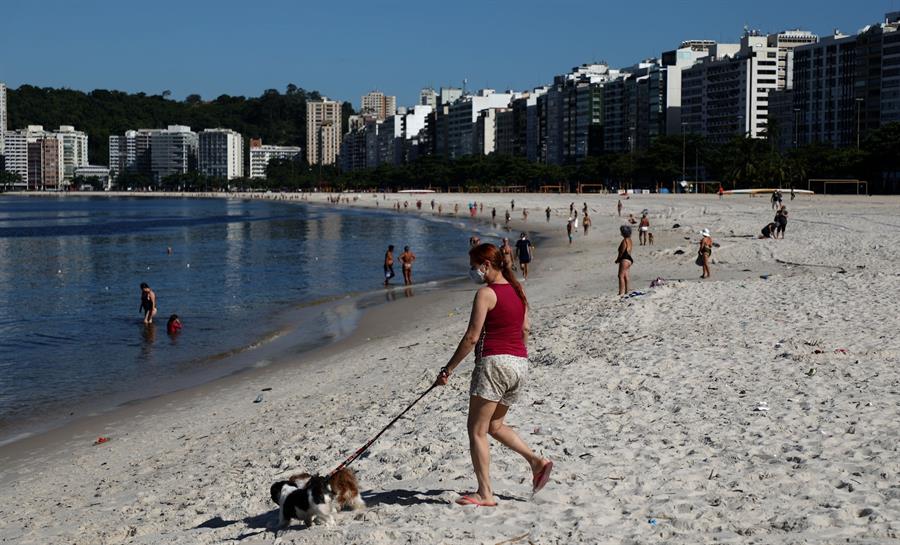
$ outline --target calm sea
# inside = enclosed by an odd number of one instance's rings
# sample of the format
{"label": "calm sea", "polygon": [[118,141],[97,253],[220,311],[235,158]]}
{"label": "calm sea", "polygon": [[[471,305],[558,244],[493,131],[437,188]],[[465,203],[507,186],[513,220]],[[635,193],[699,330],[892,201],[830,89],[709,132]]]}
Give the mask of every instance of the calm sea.
{"label": "calm sea", "polygon": [[[356,315],[326,300],[340,300],[340,294],[382,291],[382,259],[387,244],[410,245],[417,255],[415,282],[422,283],[465,273],[467,234],[457,226],[399,214],[330,209],[262,200],[122,198],[25,198],[0,196],[0,442],[24,431],[37,422],[69,414],[80,405],[106,406],[172,390],[183,376],[215,376],[236,358],[225,356],[262,343],[289,328],[292,347],[320,344],[348,332]],[[139,309],[139,284],[146,281],[158,295],[156,326],[144,327]],[[177,337],[168,337],[164,324],[170,314],[179,314],[185,327]],[[239,363],[245,366],[260,364],[251,357]]]}

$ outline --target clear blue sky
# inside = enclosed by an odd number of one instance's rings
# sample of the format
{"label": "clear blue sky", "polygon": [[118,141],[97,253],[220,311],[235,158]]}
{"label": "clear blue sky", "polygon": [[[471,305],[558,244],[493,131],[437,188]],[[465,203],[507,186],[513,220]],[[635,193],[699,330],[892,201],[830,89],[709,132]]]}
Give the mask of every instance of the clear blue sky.
{"label": "clear blue sky", "polygon": [[167,89],[178,99],[196,92],[208,100],[222,94],[256,96],[269,87],[282,91],[289,82],[359,106],[359,96],[374,88],[398,96],[399,105],[413,104],[422,86],[460,85],[468,77],[469,88],[526,89],[551,81],[553,76],[583,62],[605,60],[615,67],[626,66],[673,48],[683,39],[704,38],[736,43],[745,24],[766,32],[799,27],[824,35],[836,28],[850,34],[867,24],[880,21],[887,10],[900,9],[900,0],[758,0],[743,3],[726,0],[534,1],[502,2],[460,0],[403,2],[388,0],[349,1],[155,0],[145,2],[85,0],[11,1],[0,6],[0,80],[12,87],[27,84],[88,90],[100,88],[155,94]]}

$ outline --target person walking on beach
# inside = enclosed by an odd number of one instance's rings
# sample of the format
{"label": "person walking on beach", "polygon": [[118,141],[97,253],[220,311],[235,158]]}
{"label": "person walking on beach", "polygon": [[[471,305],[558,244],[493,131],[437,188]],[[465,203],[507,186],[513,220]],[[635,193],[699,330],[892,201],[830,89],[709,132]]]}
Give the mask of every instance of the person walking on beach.
{"label": "person walking on beach", "polygon": [[620,226],[620,232],[622,239],[618,248],[618,253],[615,262],[618,266],[618,295],[623,296],[628,294],[630,287],[629,285],[630,281],[629,272],[634,260],[631,254],[633,247],[633,243],[631,239],[632,232],[632,228],[627,225]]}
{"label": "person walking on beach", "polygon": [[796,195],[795,192],[793,185],[791,185],[790,190],[790,200],[792,201],[794,200]]}
{"label": "person walking on beach", "polygon": [[621,199],[619,199],[617,204],[617,208],[618,216],[621,217],[623,208],[623,205]]}
{"label": "person walking on beach", "polygon": [[515,210],[515,201],[513,198],[510,202],[512,212],[513,211]]}
{"label": "person walking on beach", "polygon": [[509,210],[508,209],[505,213],[505,224],[508,228],[511,218],[511,215]]}
{"label": "person walking on beach", "polygon": [[528,209],[526,208],[525,207],[522,211],[523,217],[523,221],[526,222],[527,222],[528,216]]}
{"label": "person walking on beach", "polygon": [[519,239],[516,244],[516,254],[524,279],[528,280],[528,266],[533,257],[533,250],[534,248],[526,233],[522,232]]}
{"label": "person walking on beach", "polygon": [[527,379],[528,369],[527,341],[529,333],[528,304],[524,289],[506,265],[498,248],[490,244],[482,244],[470,250],[470,277],[479,284],[487,284],[476,292],[467,329],[447,364],[439,372],[434,384],[444,386],[448,383],[458,365],[474,350],[476,358],[475,368],[471,376],[467,427],[470,452],[477,483],[477,491],[462,496],[456,500],[456,504],[489,507],[497,506],[490,478],[490,447],[488,435],[523,457],[532,472],[532,494],[543,489],[549,481],[553,466],[552,461],[535,454],[515,431],[504,422],[510,408],[518,402]]}
{"label": "person walking on beach", "polygon": [[644,212],[640,220],[639,229],[639,245],[646,245],[650,226],[649,218],[646,212]]}
{"label": "person walking on beach", "polygon": [[388,286],[390,281],[395,275],[393,268],[394,260],[394,254],[393,256],[394,249],[394,245],[389,245],[384,258],[384,285]]}
{"label": "person walking on beach", "polygon": [[573,241],[573,228],[574,230],[573,223],[574,219],[570,217],[568,220],[566,228],[568,239],[569,245],[571,245]]}
{"label": "person walking on beach", "polygon": [[546,220],[549,224],[550,220],[551,214],[552,211],[550,206],[548,206],[545,210]]}
{"label": "person walking on beach", "polygon": [[497,212],[496,211],[496,207],[492,208],[491,213],[492,223],[495,223],[496,219]]}
{"label": "person walking on beach", "polygon": [[433,212],[435,208],[435,204],[436,204],[434,199],[433,198],[430,202],[431,209]]}
{"label": "person walking on beach", "polygon": [[588,214],[586,212],[582,221],[584,231],[584,235],[587,236],[588,234],[589,229],[591,225],[592,221]]}
{"label": "person walking on beach", "polygon": [[713,243],[709,230],[705,228],[701,232],[701,240],[699,244],[698,259],[702,267],[702,271],[701,279],[708,278],[710,277],[710,270],[709,263],[712,251]]}
{"label": "person walking on beach", "polygon": [[408,286],[413,284],[412,277],[412,266],[416,258],[415,254],[410,250],[409,246],[405,246],[404,251],[399,258],[401,262],[404,281],[404,285]]}
{"label": "person walking on beach", "polygon": [[157,299],[155,293],[149,286],[147,283],[141,283],[140,286],[141,291],[140,310],[144,314],[143,324],[151,324],[157,312]]}
{"label": "person walking on beach", "polygon": [[586,202],[583,202],[583,206],[582,211],[584,216],[587,216],[588,214],[588,207]]}
{"label": "person walking on beach", "polygon": [[512,270],[515,270],[513,259],[513,250],[509,242],[508,238],[504,237],[501,241],[500,251],[502,256],[504,265]]}

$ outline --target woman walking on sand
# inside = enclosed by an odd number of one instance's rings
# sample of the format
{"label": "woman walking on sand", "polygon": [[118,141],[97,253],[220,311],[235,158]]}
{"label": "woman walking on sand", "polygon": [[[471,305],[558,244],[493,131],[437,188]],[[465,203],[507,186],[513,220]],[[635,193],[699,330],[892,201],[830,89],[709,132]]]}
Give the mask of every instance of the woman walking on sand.
{"label": "woman walking on sand", "polygon": [[524,290],[504,261],[498,248],[486,243],[470,250],[470,278],[479,284],[488,284],[478,290],[474,300],[467,330],[446,366],[441,369],[436,380],[437,385],[446,385],[458,365],[474,348],[476,356],[476,363],[471,378],[467,428],[468,432],[470,453],[478,486],[475,492],[463,495],[455,501],[458,505],[497,506],[490,479],[490,449],[488,435],[522,456],[528,464],[532,473],[532,494],[537,493],[548,483],[554,463],[535,454],[516,432],[504,422],[510,407],[518,401],[527,379],[528,368],[527,341],[530,326],[527,311],[527,300]]}
{"label": "woman walking on sand", "polygon": [[629,284],[630,280],[629,275],[630,268],[633,264],[633,258],[631,254],[633,247],[633,241],[631,240],[632,230],[630,226],[624,225],[620,227],[620,232],[623,238],[618,248],[617,258],[615,262],[618,266],[618,296],[625,296],[629,291]]}
{"label": "woman walking on sand", "polygon": [[708,229],[704,228],[701,232],[701,239],[698,252],[698,260],[701,264],[703,272],[700,278],[702,279],[710,277],[710,272],[709,263],[712,251],[713,243]]}

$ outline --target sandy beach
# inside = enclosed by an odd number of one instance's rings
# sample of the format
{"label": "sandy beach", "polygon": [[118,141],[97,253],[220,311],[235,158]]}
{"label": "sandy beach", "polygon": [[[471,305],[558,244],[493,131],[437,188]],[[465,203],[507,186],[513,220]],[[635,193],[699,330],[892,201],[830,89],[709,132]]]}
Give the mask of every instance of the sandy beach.
{"label": "sandy beach", "polygon": [[[293,526],[282,537],[283,544],[892,543],[900,539],[900,197],[799,197],[785,203],[791,212],[785,240],[757,240],[759,231],[774,215],[767,198],[637,194],[624,201],[626,215],[648,210],[656,244],[633,247],[632,289],[643,293],[623,299],[616,296],[617,195],[475,194],[367,195],[340,206],[377,206],[386,213],[431,214],[429,200],[442,203],[445,218],[457,203],[464,222],[467,201],[484,203],[481,219],[495,206],[500,221],[513,198],[512,234],[525,228],[539,240],[529,282],[532,365],[524,401],[507,418],[533,448],[557,463],[548,488],[531,499],[531,474],[520,457],[496,444],[492,447],[492,476],[500,504],[495,508],[459,507],[452,500],[475,487],[465,434],[470,356],[447,386],[431,393],[354,464],[368,508],[361,512],[340,513],[334,526]],[[277,509],[269,497],[269,484],[298,471],[328,473],[431,384],[464,332],[475,285],[453,282],[437,292],[406,297],[398,287],[396,301],[367,311],[357,331],[339,344],[298,356],[294,363],[247,372],[100,415],[46,435],[0,448],[0,541],[21,544],[273,543]],[[579,228],[572,245],[564,233],[570,202],[588,204],[594,224],[586,237]],[[709,228],[716,243],[710,280],[694,264],[700,229]],[[493,242],[504,230],[485,223],[472,226]],[[395,202],[409,201],[409,211],[388,212]],[[665,279],[664,286],[649,288],[651,280]]]}

